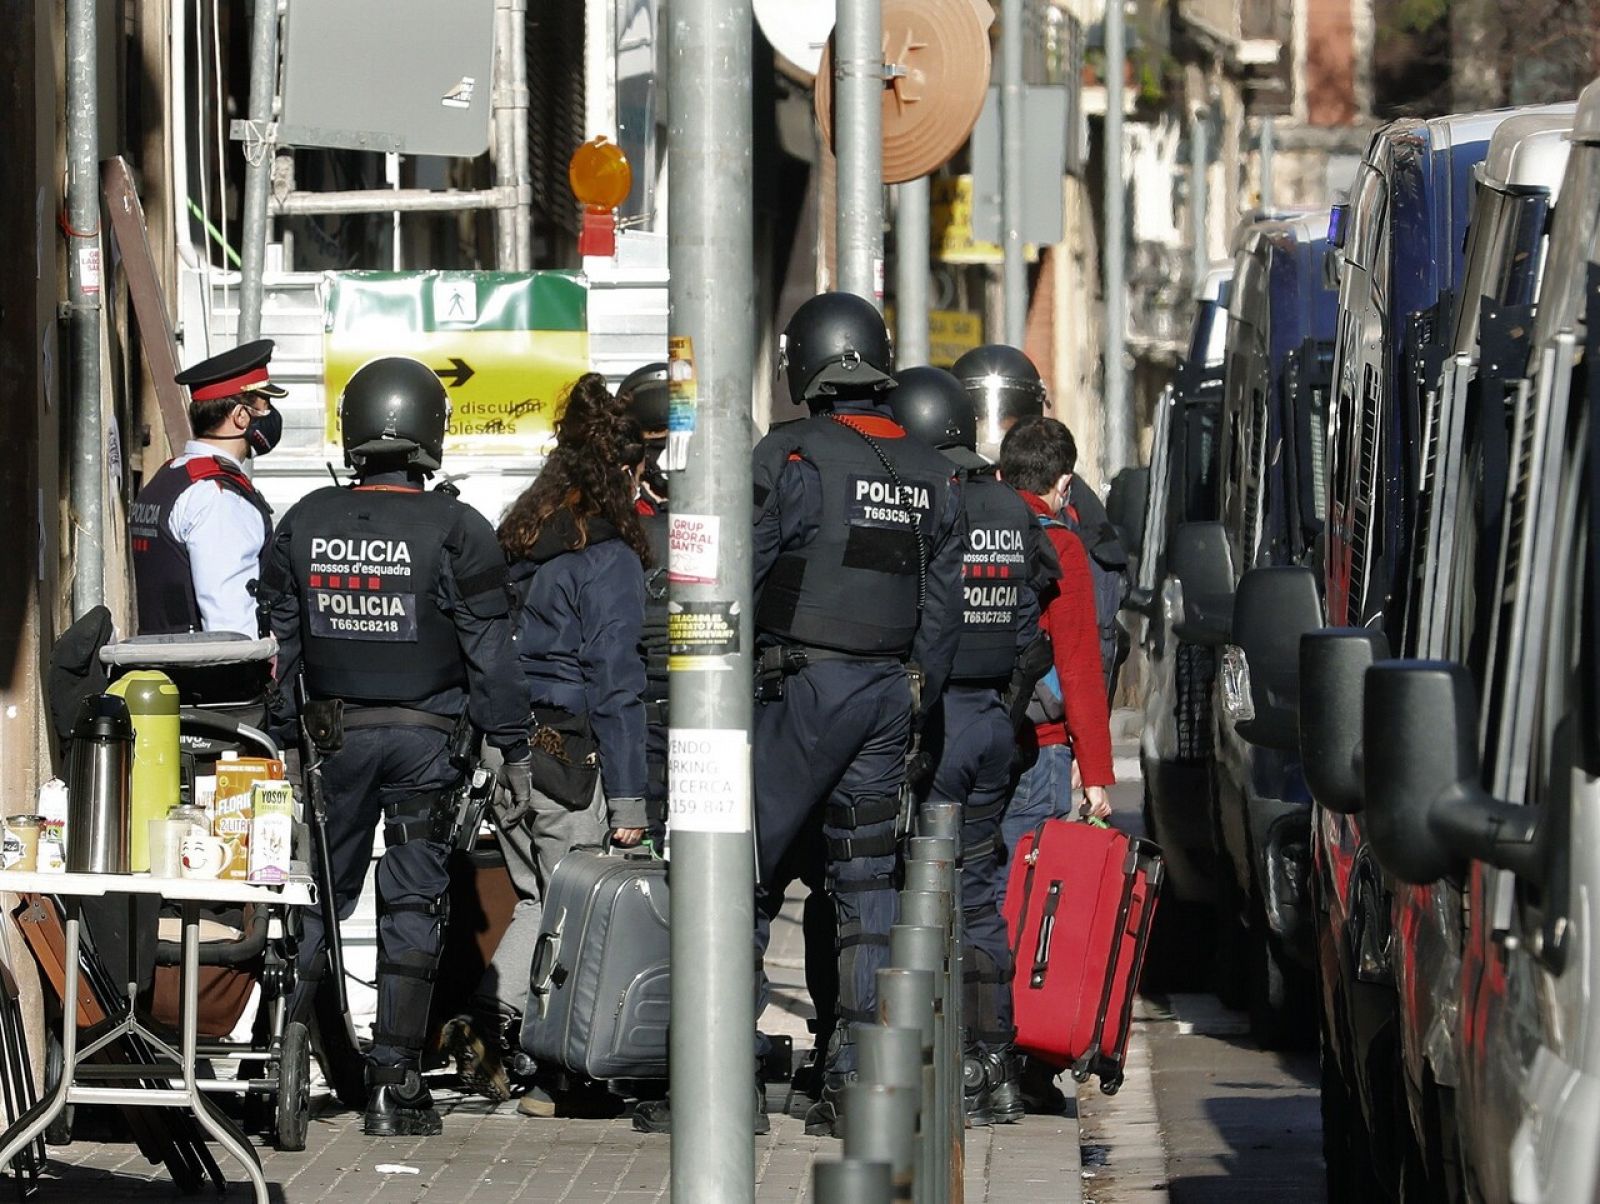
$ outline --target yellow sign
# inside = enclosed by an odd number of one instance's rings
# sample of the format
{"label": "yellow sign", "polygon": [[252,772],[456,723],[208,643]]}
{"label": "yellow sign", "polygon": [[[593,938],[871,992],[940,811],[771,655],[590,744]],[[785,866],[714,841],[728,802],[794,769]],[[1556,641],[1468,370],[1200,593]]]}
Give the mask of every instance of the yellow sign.
{"label": "yellow sign", "polygon": [[929,312],[929,360],[934,365],[948,368],[965,353],[983,344],[983,318],[978,315],[959,311],[933,310]]}
{"label": "yellow sign", "polygon": [[331,282],[325,343],[326,438],[338,443],[338,400],[349,378],[366,362],[385,355],[406,355],[423,361],[441,378],[452,406],[446,451],[537,451],[549,446],[560,397],[575,379],[590,370],[583,284],[562,273],[338,273]]}
{"label": "yellow sign", "polygon": [[937,177],[932,180],[931,199],[931,222],[934,234],[934,256],[943,262],[964,264],[997,263],[1003,262],[1003,251],[998,243],[976,241],[973,236],[973,177],[969,174],[952,177]]}

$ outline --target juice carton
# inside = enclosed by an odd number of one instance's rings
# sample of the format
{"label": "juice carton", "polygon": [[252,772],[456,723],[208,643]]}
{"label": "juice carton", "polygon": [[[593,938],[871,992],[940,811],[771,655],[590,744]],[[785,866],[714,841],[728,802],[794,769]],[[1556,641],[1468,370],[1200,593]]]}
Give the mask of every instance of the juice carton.
{"label": "juice carton", "polygon": [[250,843],[250,882],[287,882],[289,878],[289,855],[294,846],[294,788],[287,782],[258,782],[251,788]]}
{"label": "juice carton", "polygon": [[227,757],[217,763],[217,783],[211,832],[228,846],[229,859],[220,877],[226,880],[245,881],[248,875],[253,790],[256,783],[283,779],[283,762],[274,759]]}
{"label": "juice carton", "polygon": [[40,786],[37,811],[44,821],[40,837],[38,865],[40,872],[64,872],[68,802],[67,784],[57,778],[51,778]]}

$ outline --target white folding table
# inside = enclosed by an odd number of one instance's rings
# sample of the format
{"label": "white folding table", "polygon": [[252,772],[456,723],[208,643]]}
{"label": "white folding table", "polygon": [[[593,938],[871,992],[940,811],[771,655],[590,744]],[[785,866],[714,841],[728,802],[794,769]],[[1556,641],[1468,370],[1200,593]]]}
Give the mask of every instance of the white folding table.
{"label": "white folding table", "polygon": [[[268,1204],[267,1186],[258,1155],[236,1126],[207,1099],[197,1084],[199,933],[202,906],[220,904],[312,905],[317,898],[310,880],[295,880],[279,886],[215,879],[157,878],[147,875],[6,872],[0,872],[0,890],[57,896],[65,911],[65,958],[61,1038],[63,1065],[60,1084],[0,1134],[0,1167],[6,1166],[70,1104],[184,1107],[192,1111],[202,1127],[243,1166],[252,1183],[257,1204]],[[180,905],[182,926],[180,1009],[180,1046],[177,1050],[136,1019],[132,1007],[82,1050],[78,1048],[77,1014],[80,972],[80,929],[83,899],[135,894],[154,895]],[[85,1059],[129,1032],[140,1035],[170,1061],[147,1066],[117,1066],[118,1077],[138,1077],[182,1086],[131,1087],[91,1081],[78,1083],[78,1069]]]}

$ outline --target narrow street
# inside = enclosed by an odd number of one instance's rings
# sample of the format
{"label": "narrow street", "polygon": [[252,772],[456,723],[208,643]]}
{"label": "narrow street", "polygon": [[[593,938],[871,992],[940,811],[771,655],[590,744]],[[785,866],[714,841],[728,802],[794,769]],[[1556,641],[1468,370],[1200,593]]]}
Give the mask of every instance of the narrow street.
{"label": "narrow street", "polygon": [[[1294,1201],[1311,1204],[1325,1199],[1315,1050],[1284,1053],[1262,1050],[1250,1037],[1246,1015],[1226,1009],[1213,995],[1181,994],[1143,997],[1137,1005],[1126,1083],[1115,1096],[1105,1096],[1091,1083],[1079,1088],[1078,1104],[1084,1204],[1232,1204]],[[1116,748],[1119,784],[1113,796],[1117,827],[1140,831],[1137,741],[1123,725]],[[1114,719],[1132,722],[1125,711]]]}

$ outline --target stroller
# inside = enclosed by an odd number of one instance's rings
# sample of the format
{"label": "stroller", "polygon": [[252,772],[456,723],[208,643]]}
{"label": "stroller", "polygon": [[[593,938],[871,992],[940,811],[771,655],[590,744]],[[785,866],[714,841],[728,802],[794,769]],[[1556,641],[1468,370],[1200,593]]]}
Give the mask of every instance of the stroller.
{"label": "stroller", "polygon": [[[294,907],[254,906],[212,912],[203,928],[201,951],[201,1053],[213,1070],[200,1084],[204,1091],[239,1096],[247,1126],[268,1135],[279,1149],[296,1152],[305,1146],[310,1107],[310,1063],[315,1037],[305,1017],[290,1016],[299,923]],[[212,773],[225,752],[279,759],[281,750],[267,731],[267,700],[276,641],[226,633],[149,636],[111,642],[109,616],[102,610],[88,614],[64,634],[52,655],[51,701],[58,728],[82,696],[99,692],[124,672],[142,668],[162,671],[177,685],[180,697],[180,797],[173,802],[193,803],[196,779]],[[158,1023],[176,1024],[180,954],[176,920],[164,916],[155,927],[153,983],[140,1004]],[[319,1051],[324,1067],[359,1065],[360,1056],[344,1023],[321,1046],[336,1046],[339,1058]],[[249,1041],[229,1039],[258,988],[259,1002]],[[302,824],[296,830],[295,857],[318,866],[318,858],[306,859],[307,834]],[[232,1077],[217,1075],[220,1067],[231,1068]],[[328,897],[327,884],[318,881],[319,893]],[[136,946],[148,933],[132,934]]]}

